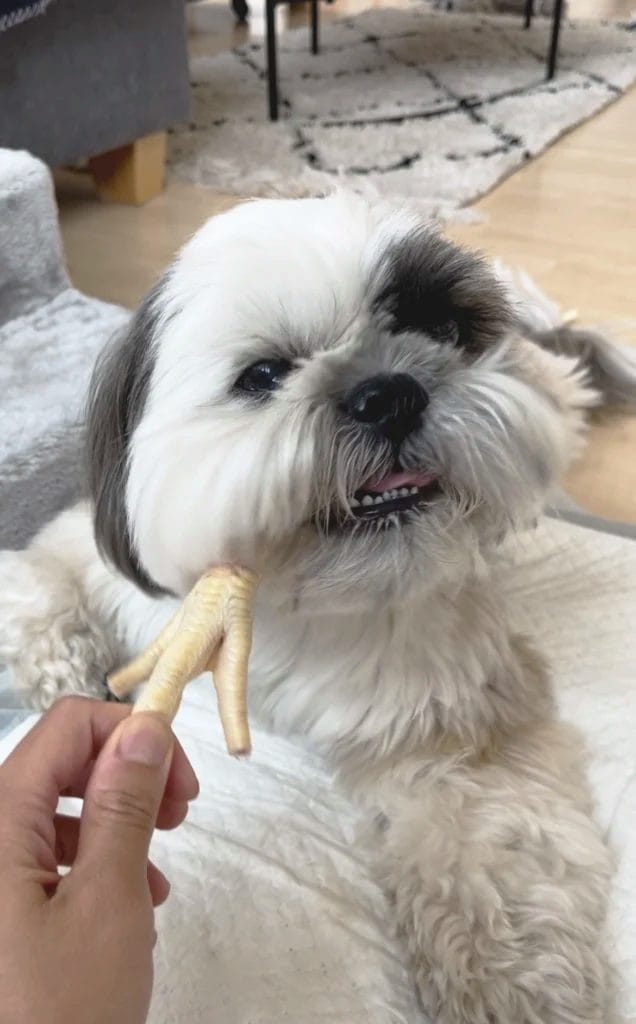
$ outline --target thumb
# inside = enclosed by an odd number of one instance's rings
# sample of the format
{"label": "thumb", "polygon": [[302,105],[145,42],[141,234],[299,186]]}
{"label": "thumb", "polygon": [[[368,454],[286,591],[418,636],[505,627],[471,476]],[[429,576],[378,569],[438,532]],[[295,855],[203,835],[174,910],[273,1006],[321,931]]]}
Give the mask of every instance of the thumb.
{"label": "thumb", "polygon": [[91,867],[94,871],[120,882],[135,884],[141,880],[145,885],[149,847],[167,781],[173,749],[173,735],[167,722],[159,715],[141,711],[125,719],[114,731],[98,757],[85,794],[81,823],[76,868]]}

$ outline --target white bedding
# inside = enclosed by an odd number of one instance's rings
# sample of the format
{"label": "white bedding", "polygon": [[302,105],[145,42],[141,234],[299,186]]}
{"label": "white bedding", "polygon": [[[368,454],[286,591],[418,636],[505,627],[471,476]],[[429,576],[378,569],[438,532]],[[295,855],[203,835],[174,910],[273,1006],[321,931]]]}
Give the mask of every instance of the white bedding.
{"label": "white bedding", "polygon": [[[254,730],[254,754],[248,763],[237,763],[224,754],[211,686],[201,679],[190,687],[175,726],[202,780],[202,792],[186,824],[175,833],[156,837],[153,856],[174,882],[171,898],[159,914],[156,986],[150,1024],[414,1024],[427,1021],[417,1008],[398,942],[391,937],[390,912],[355,845],[356,817],[319,762],[300,747]],[[621,1004],[628,1024],[636,1022],[636,741],[636,542],[546,520],[537,532],[525,536],[507,556],[502,567],[517,623],[535,633],[552,659],[562,714],[584,730],[592,756],[590,774],[598,806],[598,817],[619,856],[611,916],[615,960],[621,971]],[[0,758],[4,757],[26,727],[22,725],[0,743]]]}

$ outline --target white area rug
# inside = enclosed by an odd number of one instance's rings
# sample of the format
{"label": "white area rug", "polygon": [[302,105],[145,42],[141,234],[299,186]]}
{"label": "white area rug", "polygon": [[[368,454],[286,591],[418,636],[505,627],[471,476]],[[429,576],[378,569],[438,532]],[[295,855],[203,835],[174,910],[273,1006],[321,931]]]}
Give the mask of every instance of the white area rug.
{"label": "white area rug", "polygon": [[569,129],[619,96],[636,78],[636,26],[582,22],[563,26],[559,74],[551,84],[544,81],[550,22],[537,18],[529,31],[523,30],[520,17],[437,13],[425,2],[415,2],[410,8],[373,10],[323,27],[321,53],[313,57],[308,51],[308,30],[300,29],[279,33],[281,120],[273,125],[266,116],[265,55],[259,41],[213,57],[198,57],[192,61],[193,113],[191,124],[176,129],[170,138],[169,159],[171,177],[234,193],[261,194],[275,189],[294,194],[330,188],[338,182],[372,193],[413,198],[431,212],[447,213],[469,203]]}

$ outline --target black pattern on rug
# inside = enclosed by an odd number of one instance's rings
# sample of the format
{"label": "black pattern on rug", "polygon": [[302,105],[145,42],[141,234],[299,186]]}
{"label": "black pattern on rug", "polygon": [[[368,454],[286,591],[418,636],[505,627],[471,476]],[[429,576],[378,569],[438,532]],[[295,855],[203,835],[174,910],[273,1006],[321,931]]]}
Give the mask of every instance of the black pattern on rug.
{"label": "black pattern on rug", "polygon": [[425,0],[405,8],[373,10],[323,26],[321,54],[308,53],[308,32],[302,28],[279,34],[281,121],[269,123],[265,107],[266,77],[263,45],[255,41],[218,56],[197,58],[192,63],[193,115],[191,123],[171,134],[169,160],[172,176],[220,190],[253,195],[273,191],[303,195],[345,183],[367,193],[415,199],[431,213],[446,214],[474,200],[565,132],[616,98],[636,79],[636,47],[631,25],[583,22],[564,25],[558,77],[545,82],[545,60],[550,24],[537,18],[530,30],[523,30],[520,17],[435,13]]}

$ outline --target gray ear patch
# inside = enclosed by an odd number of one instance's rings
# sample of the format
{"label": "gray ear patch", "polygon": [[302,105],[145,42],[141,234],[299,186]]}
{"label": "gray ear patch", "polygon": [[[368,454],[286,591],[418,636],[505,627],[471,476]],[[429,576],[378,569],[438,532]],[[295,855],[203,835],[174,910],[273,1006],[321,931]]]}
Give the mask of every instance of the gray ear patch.
{"label": "gray ear patch", "polygon": [[148,593],[157,594],[163,592],[148,576],[140,565],[132,544],[126,513],[125,498],[129,467],[129,443],[145,409],[154,362],[153,342],[162,313],[161,298],[165,280],[158,283],[142,303],[128,328],[114,338],[100,356],[94,369],[88,396],[86,454],[89,491],[93,504],[95,538],[100,553],[122,573]]}

